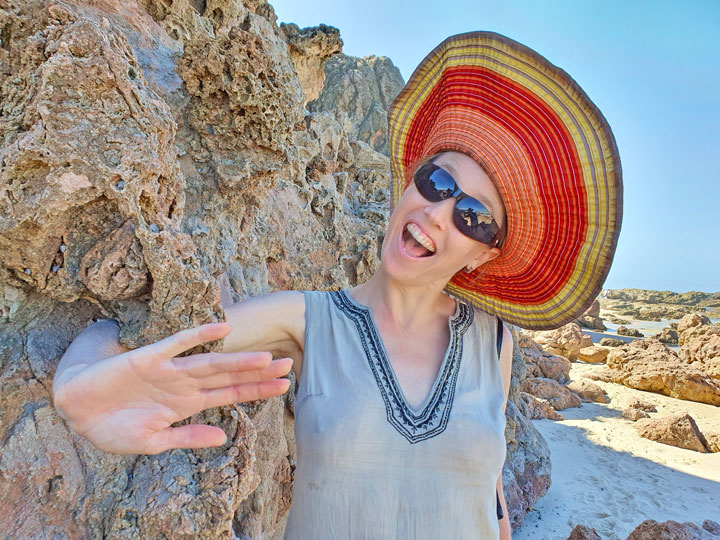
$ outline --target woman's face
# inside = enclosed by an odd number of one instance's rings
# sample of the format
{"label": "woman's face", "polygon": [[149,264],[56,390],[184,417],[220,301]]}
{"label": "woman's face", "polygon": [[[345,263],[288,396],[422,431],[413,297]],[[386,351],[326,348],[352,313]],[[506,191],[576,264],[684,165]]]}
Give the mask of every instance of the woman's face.
{"label": "woman's face", "polygon": [[[459,271],[468,266],[475,268],[495,258],[500,254],[500,250],[473,240],[461,233],[454,225],[452,215],[456,199],[452,198],[439,202],[431,203],[419,194],[413,182],[402,196],[391,216],[383,243],[381,256],[384,269],[395,279],[410,284],[427,284],[431,282],[442,282],[443,286]],[[496,188],[484,170],[469,156],[456,152],[444,152],[432,161],[450,173],[462,191],[484,203],[491,212],[498,224],[502,224],[505,218],[502,200]],[[419,246],[412,234],[420,237],[425,248]]]}

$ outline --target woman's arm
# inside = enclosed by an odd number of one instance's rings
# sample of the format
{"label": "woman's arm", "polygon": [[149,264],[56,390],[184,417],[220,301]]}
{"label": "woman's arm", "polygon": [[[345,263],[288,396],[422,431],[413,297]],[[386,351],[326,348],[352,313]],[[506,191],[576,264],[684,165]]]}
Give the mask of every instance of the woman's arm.
{"label": "woman's arm", "polygon": [[[503,326],[503,339],[500,357],[500,366],[503,379],[505,399],[503,406],[503,413],[505,410],[509,393],[512,371],[513,339],[510,332],[504,324]],[[509,516],[503,490],[502,481],[502,471],[496,483],[497,491],[503,512],[503,518],[499,520],[500,536],[500,540],[511,540],[511,528],[509,520]]]}
{"label": "woman's arm", "polygon": [[[171,448],[216,446],[225,443],[225,434],[218,427],[199,425],[169,427],[174,423],[208,408],[283,394],[289,388],[289,381],[282,378],[291,369],[292,359],[284,358],[273,361],[270,351],[304,337],[304,298],[302,293],[279,293],[227,307],[229,323],[208,324],[182,331],[158,342],[133,350],[123,347],[118,340],[119,326],[113,321],[98,321],[77,336],[64,355],[55,374],[53,392],[55,406],[71,428],[102,450],[120,453],[157,453]],[[198,345],[223,338],[227,340],[222,353],[210,353],[179,357],[181,353]],[[263,352],[239,352],[240,348],[259,350]]]}

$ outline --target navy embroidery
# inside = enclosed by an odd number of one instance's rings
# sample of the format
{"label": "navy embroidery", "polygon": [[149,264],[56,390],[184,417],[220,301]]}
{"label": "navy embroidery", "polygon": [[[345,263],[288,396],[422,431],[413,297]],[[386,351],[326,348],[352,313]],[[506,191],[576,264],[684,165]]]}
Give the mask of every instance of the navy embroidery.
{"label": "navy embroidery", "polygon": [[463,335],[473,322],[474,311],[464,303],[459,303],[459,315],[450,321],[451,333],[450,344],[434,389],[423,410],[416,415],[406,402],[385,352],[381,339],[371,317],[369,310],[356,304],[344,291],[332,292],[331,297],[337,307],[350,319],[355,323],[363,348],[385,404],[388,422],[412,444],[437,436],[446,429],[452,407],[462,357],[463,343]]}

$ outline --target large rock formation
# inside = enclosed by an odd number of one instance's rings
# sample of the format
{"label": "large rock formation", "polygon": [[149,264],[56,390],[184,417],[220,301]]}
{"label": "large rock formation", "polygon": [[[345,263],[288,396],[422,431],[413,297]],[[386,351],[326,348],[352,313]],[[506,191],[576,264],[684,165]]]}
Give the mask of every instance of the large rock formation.
{"label": "large rock formation", "polygon": [[[338,289],[366,280],[376,267],[388,207],[389,159],[347,132],[343,112],[305,112],[304,102],[317,91],[317,72],[325,57],[337,49],[339,38],[328,28],[279,30],[272,7],[262,0],[140,1],[29,0],[21,3],[0,2],[0,395],[0,529],[18,538],[281,538],[289,505],[295,458],[292,391],[282,398],[207,411],[194,420],[222,426],[230,439],[226,447],[209,450],[177,450],[150,457],[103,454],[68,430],[51,405],[51,382],[58,361],[72,339],[94,319],[110,317],[120,321],[122,343],[135,348],[188,327],[223,319],[223,304],[279,289]],[[508,460],[504,471],[511,516],[516,525],[549,484],[549,452],[542,438],[517,410],[517,379],[508,412]],[[392,73],[381,76],[384,99],[389,99]]]}
{"label": "large rock formation", "polygon": [[658,341],[650,339],[648,340],[637,340],[629,344],[612,350],[607,357],[607,365],[610,369],[605,374],[613,381],[636,389],[660,393],[672,397],[716,405],[720,405],[720,383],[692,365],[687,365],[672,351]]}
{"label": "large rock formation", "polygon": [[693,523],[688,522],[682,523],[670,520],[665,522],[658,522],[654,520],[646,520],[636,527],[625,540],[718,540],[720,537],[720,527],[717,522],[706,520],[701,527]]}
{"label": "large rock formation", "polygon": [[682,318],[678,323],[677,329],[679,336],[678,342],[681,346],[680,351],[680,357],[685,361],[716,379],[720,379],[720,326],[713,325],[709,319],[701,314],[691,314]]}
{"label": "large rock formation", "polygon": [[404,82],[399,71],[387,57],[368,56],[361,59],[341,54],[330,59],[325,65],[325,84],[319,97],[308,105],[309,111],[319,111],[340,110],[347,114],[349,123],[348,132],[351,139],[357,139],[367,143],[376,151],[389,155],[387,135],[387,112],[394,98],[404,86]]}

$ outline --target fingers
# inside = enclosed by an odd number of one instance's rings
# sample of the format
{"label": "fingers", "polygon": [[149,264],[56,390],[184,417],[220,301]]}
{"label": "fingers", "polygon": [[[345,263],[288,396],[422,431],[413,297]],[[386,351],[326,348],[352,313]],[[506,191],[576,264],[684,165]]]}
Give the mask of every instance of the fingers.
{"label": "fingers", "polygon": [[194,424],[175,427],[167,428],[154,434],[148,441],[149,448],[146,453],[155,454],[171,449],[178,448],[200,448],[221,446],[226,443],[227,437],[222,429],[214,426]]}
{"label": "fingers", "polygon": [[203,400],[202,408],[204,409],[267,398],[285,393],[290,388],[290,381],[287,379],[273,379],[271,380],[237,385],[228,387],[206,390],[202,390],[201,393]]}
{"label": "fingers", "polygon": [[253,383],[275,379],[283,376],[289,373],[293,363],[292,359],[287,358],[277,360],[273,360],[266,368],[243,371],[231,371],[216,374],[205,377],[199,380],[200,389],[212,389],[233,386],[248,383]]}
{"label": "fingers", "polygon": [[223,373],[244,371],[259,370],[266,368],[271,364],[272,356],[270,352],[237,352],[233,353],[211,353],[199,354],[186,357],[173,358],[173,363],[187,375],[196,378],[201,378]]}
{"label": "fingers", "polygon": [[230,332],[232,328],[230,324],[225,322],[213,323],[206,324],[180,331],[162,340],[147,346],[145,349],[155,357],[160,358],[169,358],[174,357],[200,344],[220,339],[226,337]]}

